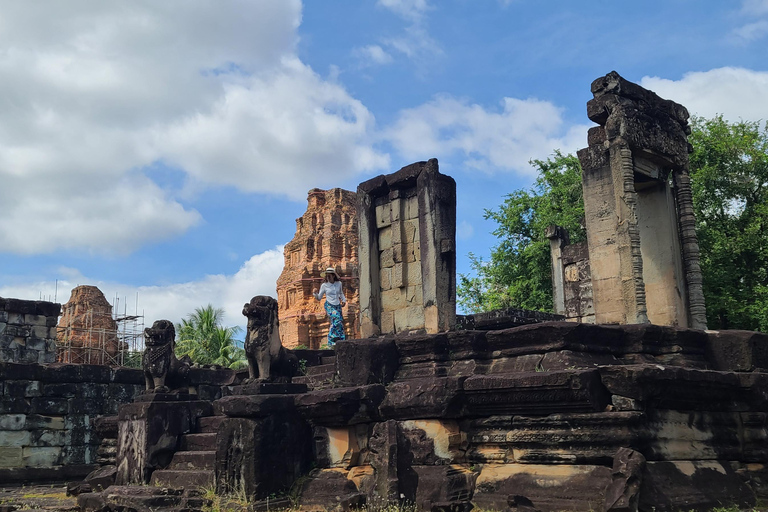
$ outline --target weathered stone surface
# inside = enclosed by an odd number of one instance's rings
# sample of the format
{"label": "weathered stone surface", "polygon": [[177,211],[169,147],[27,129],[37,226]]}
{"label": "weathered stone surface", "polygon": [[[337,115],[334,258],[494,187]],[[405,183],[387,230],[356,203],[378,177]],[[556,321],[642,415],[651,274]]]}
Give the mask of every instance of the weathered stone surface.
{"label": "weathered stone surface", "polygon": [[768,371],[768,334],[749,331],[731,330],[712,332],[708,333],[706,345],[707,355],[713,369],[724,371]]}
{"label": "weathered stone surface", "polygon": [[299,491],[300,495],[300,505],[309,509],[318,508],[331,511],[348,511],[354,509],[359,509],[366,504],[366,496],[358,487],[353,480],[349,478],[349,471],[341,468],[319,470],[311,473],[309,478],[304,482]]}
{"label": "weathered stone surface", "polygon": [[648,443],[645,416],[642,412],[615,412],[554,414],[540,417],[514,416],[495,416],[464,420],[460,422],[462,432],[466,434],[468,442],[467,458],[471,463],[490,463],[509,462],[569,464],[609,464],[618,449],[625,446],[645,447]]}
{"label": "weathered stone surface", "polygon": [[366,423],[378,420],[380,416],[378,408],[384,398],[385,388],[380,383],[367,386],[331,389],[315,391],[296,396],[295,403],[302,416],[316,425],[333,426],[353,425],[359,423]]}
{"label": "weathered stone surface", "polygon": [[549,414],[557,412],[596,412],[604,410],[609,401],[609,395],[600,381],[600,375],[597,370],[567,370],[555,372],[536,372],[468,377],[464,382],[464,391],[466,398],[467,413],[471,415],[514,414]]}
{"label": "weathered stone surface", "polygon": [[274,382],[279,381],[290,383],[292,378],[298,373],[299,367],[298,358],[289,350],[282,346],[280,336],[278,314],[278,302],[270,296],[256,296],[244,305],[242,313],[247,317],[247,325],[245,343],[244,347],[248,364],[249,376],[250,380],[258,379],[262,381]]}
{"label": "weathered stone surface", "polygon": [[315,456],[319,467],[324,468],[334,467],[348,469],[368,462],[368,439],[370,435],[370,424],[358,424],[353,426],[337,427],[327,427],[319,426],[314,428]]}
{"label": "weathered stone surface", "polygon": [[399,365],[398,349],[393,339],[383,337],[341,342],[336,344],[336,369],[339,385],[343,387],[356,386],[362,386],[372,384],[388,384],[393,381],[396,372]]}
{"label": "weathered stone surface", "polygon": [[645,468],[645,458],[637,451],[627,448],[620,448],[614,458],[611,483],[606,490],[603,511],[630,512],[636,512],[638,509],[640,489]]}
{"label": "weathered stone surface", "polygon": [[360,308],[361,336],[366,337],[388,333],[422,331],[433,333],[450,330],[455,324],[455,181],[439,173],[437,159],[426,162],[418,162],[405,167],[395,173],[370,179],[358,186],[357,198],[360,268]]}
{"label": "weathered stone surface", "polygon": [[218,477],[217,485],[219,492],[242,492],[251,500],[263,499],[273,494],[286,492],[295,481],[309,470],[312,458],[312,428],[289,410],[256,419],[240,418],[228,418],[222,421],[216,439],[216,470]]}
{"label": "weathered stone surface", "polygon": [[[0,297],[0,364],[7,362],[25,363],[54,362],[56,355],[56,331],[50,327],[55,325],[61,306],[53,303],[41,301],[28,301],[16,299],[7,299]],[[32,379],[29,374],[21,378]]]}
{"label": "weathered stone surface", "polygon": [[321,283],[320,272],[328,267],[335,267],[341,278],[347,303],[344,313],[345,331],[348,339],[359,338],[358,303],[358,233],[355,192],[335,188],[329,190],[311,189],[308,194],[308,206],[306,212],[296,220],[297,228],[295,236],[284,248],[285,264],[277,283],[280,326],[280,335],[284,346],[291,348],[299,346],[316,349],[326,342],[329,325],[322,303],[312,296],[312,289]]}
{"label": "weathered stone surface", "polygon": [[282,411],[292,409],[294,405],[294,398],[290,395],[237,395],[224,397],[216,402],[215,406],[217,413],[232,417],[264,417]]}
{"label": "weathered stone surface", "polygon": [[724,411],[745,411],[754,406],[763,408],[762,396],[749,393],[743,386],[738,374],[685,368],[673,366],[647,365],[602,366],[599,370],[603,383],[612,394],[639,400],[650,406],[661,409]]}
{"label": "weathered stone surface", "polygon": [[464,396],[463,385],[465,378],[444,377],[446,378],[432,378],[412,379],[401,382],[395,382],[389,385],[386,390],[386,395],[380,407],[381,415],[386,418],[403,419],[446,418],[457,418],[462,414],[464,405]]}
{"label": "weathered stone surface", "polygon": [[57,327],[58,341],[62,348],[59,352],[58,361],[62,362],[117,365],[117,356],[119,351],[126,348],[119,346],[117,334],[117,324],[112,315],[112,306],[97,286],[81,285],[73,289],[69,301],[62,307],[62,314]]}
{"label": "weathered stone surface", "polygon": [[641,510],[653,509],[664,512],[678,510],[710,510],[726,505],[746,509],[755,506],[755,494],[733,470],[729,464],[718,461],[686,461],[647,462],[640,491],[639,506]]}
{"label": "weathered stone surface", "polygon": [[535,509],[546,511],[575,510],[596,510],[602,507],[606,488],[611,481],[611,469],[603,466],[577,465],[498,464],[487,464],[482,467],[476,481],[476,488],[473,498],[473,503],[480,508],[500,510],[507,507],[509,497],[521,496],[529,500]]}
{"label": "weathered stone surface", "polygon": [[593,99],[587,104],[588,116],[603,127],[591,131],[588,148],[578,152],[582,167],[586,227],[595,321],[599,323],[637,324],[644,323],[706,329],[706,320],[698,246],[695,230],[688,164],[688,113],[683,106],[659,97],[654,93],[624,79],[614,71],[592,82]]}
{"label": "weathered stone surface", "polygon": [[117,476],[116,480],[119,485],[128,484],[143,484],[148,483],[152,472],[156,469],[165,467],[169,464],[173,454],[179,447],[181,436],[190,432],[200,416],[206,416],[212,413],[211,403],[179,400],[171,402],[138,402],[121,407],[119,413],[118,451],[117,462]]}

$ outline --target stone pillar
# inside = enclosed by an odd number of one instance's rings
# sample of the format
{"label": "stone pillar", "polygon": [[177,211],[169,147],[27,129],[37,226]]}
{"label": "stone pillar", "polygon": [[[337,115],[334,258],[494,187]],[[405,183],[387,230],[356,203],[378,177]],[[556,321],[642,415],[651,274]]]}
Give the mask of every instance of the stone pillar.
{"label": "stone pillar", "polygon": [[455,323],[456,266],[455,243],[456,203],[455,180],[439,173],[437,159],[415,163],[389,175],[376,177],[359,185],[357,195],[360,274],[360,326],[362,338],[384,333],[392,333],[421,330],[431,333],[449,330]]}
{"label": "stone pillar", "polygon": [[56,324],[61,308],[60,304],[42,301],[31,301],[0,297],[0,363],[6,362],[21,363],[51,363],[55,361],[57,348],[56,343]]}
{"label": "stone pillar", "polygon": [[569,244],[567,231],[559,226],[549,226],[545,234],[550,241],[550,249],[552,273],[553,301],[554,311],[556,314],[565,315],[566,310],[565,305],[565,296],[564,267],[562,259],[562,249]]}
{"label": "stone pillar", "polygon": [[694,226],[688,174],[688,112],[684,107],[624,79],[614,71],[592,83],[593,99],[587,103],[588,117],[600,125],[589,130],[588,147],[578,152],[582,166],[586,224],[596,323],[626,324],[645,323],[702,329],[706,327],[698,249]]}

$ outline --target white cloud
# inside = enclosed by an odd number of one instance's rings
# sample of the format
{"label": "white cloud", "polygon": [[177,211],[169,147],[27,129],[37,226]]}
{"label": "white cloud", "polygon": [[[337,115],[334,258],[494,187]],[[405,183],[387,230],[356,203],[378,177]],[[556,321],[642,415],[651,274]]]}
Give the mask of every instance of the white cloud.
{"label": "white cloud", "polygon": [[738,37],[747,41],[752,41],[757,40],[768,34],[768,20],[760,20],[760,21],[749,23],[735,30],[734,33]]}
{"label": "white cloud", "polygon": [[764,15],[768,14],[768,0],[744,0],[743,2],[742,9],[746,14],[755,15]]}
{"label": "white cloud", "polygon": [[365,66],[373,64],[377,64],[381,65],[391,63],[393,59],[391,55],[384,50],[380,45],[369,45],[364,47],[354,49],[353,54],[360,60],[362,65]]}
{"label": "white cloud", "polygon": [[164,239],[187,230],[201,219],[198,213],[145,176],[142,169],[159,161],[175,165],[194,182],[233,185],[241,190],[303,197],[309,183],[325,186],[317,180],[333,170],[339,180],[358,172],[385,169],[389,160],[370,145],[374,121],[372,114],[336,82],[323,79],[296,58],[297,29],[301,20],[301,0],[264,0],[257,2],[217,2],[213,0],[103,2],[42,0],[4,3],[0,25],[0,145],[0,250],[23,254],[48,252],[64,248],[128,253],[149,241]]}
{"label": "white cloud", "polygon": [[684,105],[691,113],[709,118],[721,113],[729,121],[748,120],[768,120],[768,104],[765,100],[768,95],[768,72],[750,70],[745,68],[725,67],[702,72],[687,73],[679,80],[671,80],[658,77],[643,77],[640,82],[642,86],[652,90],[664,98],[670,99]]}
{"label": "white cloud", "polygon": [[[119,297],[121,313],[127,302],[127,314],[135,314],[135,299],[138,292],[139,314],[144,314],[147,327],[159,319],[167,319],[177,323],[197,308],[208,304],[225,309],[223,325],[244,327],[245,321],[241,313],[243,305],[256,295],[276,296],[276,281],[283,268],[283,247],[279,246],[249,258],[234,275],[208,275],[197,281],[158,286],[133,286],[91,279],[75,269],[61,269],[60,274],[67,277],[58,281],[58,302],[63,303],[68,300],[71,289],[80,284],[96,285],[111,303]],[[54,294],[55,282],[35,282],[34,283],[0,286],[0,296],[32,300],[39,300],[41,293],[47,301]]]}
{"label": "white cloud", "polygon": [[430,7],[428,0],[378,0],[377,4],[388,9],[389,9],[398,15],[410,21],[418,21]]}
{"label": "white cloud", "polygon": [[532,176],[535,172],[528,163],[531,158],[546,158],[556,148],[568,153],[586,145],[586,125],[577,125],[566,129],[560,109],[551,103],[534,99],[523,100],[512,98],[504,98],[501,111],[490,111],[477,104],[473,104],[448,96],[438,96],[432,101],[412,109],[402,111],[396,122],[384,135],[405,158],[421,158],[438,155],[445,156],[456,154],[463,155],[465,167],[491,172],[495,169],[511,171]]}
{"label": "white cloud", "polygon": [[456,230],[456,235],[459,240],[468,240],[473,237],[474,233],[474,228],[471,223],[470,223],[465,220],[457,224]]}

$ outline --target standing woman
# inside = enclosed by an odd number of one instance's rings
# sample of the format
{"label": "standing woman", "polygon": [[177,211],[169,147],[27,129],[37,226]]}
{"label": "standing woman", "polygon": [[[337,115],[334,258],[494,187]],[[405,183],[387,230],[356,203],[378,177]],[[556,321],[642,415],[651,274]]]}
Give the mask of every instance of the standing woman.
{"label": "standing woman", "polygon": [[325,280],[319,290],[313,289],[313,295],[317,300],[321,300],[324,294],[326,297],[324,307],[330,322],[330,327],[328,335],[328,346],[333,347],[336,342],[345,339],[342,311],[342,306],[345,306],[347,302],[342,290],[342,284],[337,275],[333,267],[329,267],[321,275]]}

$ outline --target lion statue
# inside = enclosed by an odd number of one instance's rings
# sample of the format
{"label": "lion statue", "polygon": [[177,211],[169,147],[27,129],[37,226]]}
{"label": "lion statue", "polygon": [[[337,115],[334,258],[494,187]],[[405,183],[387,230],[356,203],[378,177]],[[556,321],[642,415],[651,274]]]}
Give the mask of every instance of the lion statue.
{"label": "lion statue", "polygon": [[279,334],[278,305],[274,298],[267,296],[255,296],[243,307],[243,315],[247,317],[247,328],[244,346],[248,363],[250,381],[266,381],[270,382],[281,381],[290,383],[292,378],[298,371],[298,359],[290,350],[283,348]]}
{"label": "lion statue", "polygon": [[166,381],[177,380],[182,380],[189,370],[189,363],[185,361],[179,361],[174,354],[175,342],[175,329],[173,323],[168,320],[157,320],[151,328],[146,328],[144,332],[145,348],[142,359],[142,368],[144,373],[147,391],[159,393],[168,393],[170,388],[166,385]]}

